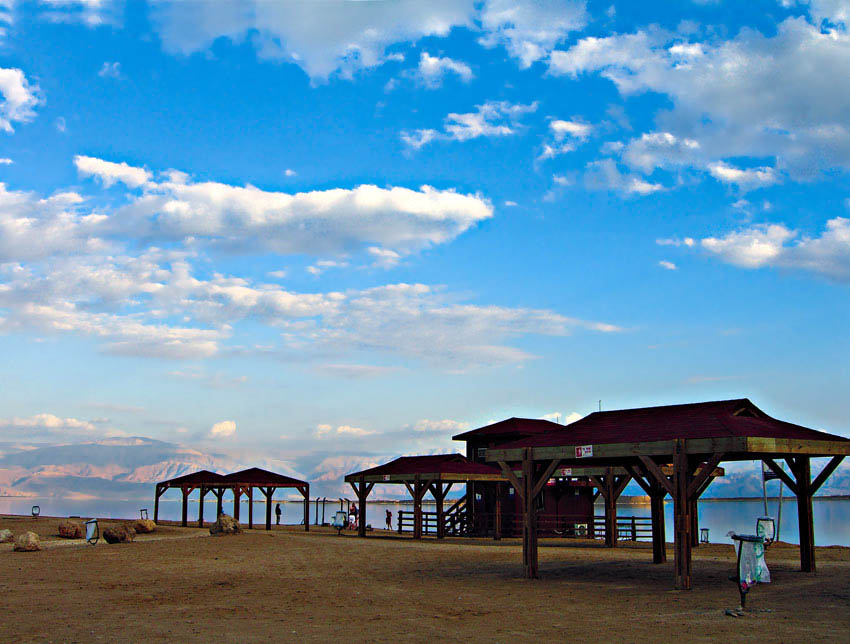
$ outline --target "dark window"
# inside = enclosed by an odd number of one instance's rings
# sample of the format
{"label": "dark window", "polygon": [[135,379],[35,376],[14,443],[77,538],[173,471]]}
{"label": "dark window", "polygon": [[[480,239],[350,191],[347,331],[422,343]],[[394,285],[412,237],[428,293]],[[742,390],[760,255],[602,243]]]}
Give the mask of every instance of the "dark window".
{"label": "dark window", "polygon": [[483,447],[479,447],[476,452],[477,454],[477,459],[484,460],[486,451],[487,448]]}

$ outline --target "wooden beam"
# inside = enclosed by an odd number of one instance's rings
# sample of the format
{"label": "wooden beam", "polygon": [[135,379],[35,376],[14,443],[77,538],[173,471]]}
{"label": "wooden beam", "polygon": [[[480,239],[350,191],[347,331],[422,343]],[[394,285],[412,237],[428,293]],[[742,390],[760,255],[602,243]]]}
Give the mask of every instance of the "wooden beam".
{"label": "wooden beam", "polygon": [[709,477],[725,455],[722,453],[716,453],[711,457],[707,463],[701,466],[691,481],[688,486],[687,493],[689,498],[694,496],[696,492]]}
{"label": "wooden beam", "polygon": [[650,484],[644,479],[642,474],[636,466],[632,465],[626,465],[625,468],[630,475],[649,496],[653,495],[652,494],[652,488]]}
{"label": "wooden beam", "polygon": [[204,528],[204,498],[208,490],[205,486],[201,485],[199,489],[200,490],[199,503],[198,528]]}
{"label": "wooden beam", "polygon": [[676,493],[674,486],[661,470],[654,460],[647,456],[639,456],[639,459],[646,469],[654,478],[671,496],[675,497]]}
{"label": "wooden beam", "polygon": [[691,476],[688,456],[685,450],[684,440],[678,440],[674,457],[674,500],[675,530],[675,588],[681,590],[691,590],[691,534],[692,522],[690,514],[692,507],[687,493]]}
{"label": "wooden beam", "polygon": [[835,470],[838,467],[845,457],[843,456],[834,456],[810,485],[810,494],[815,494],[825,481]]}
{"label": "wooden beam", "polygon": [[798,490],[796,482],[771,458],[764,458],[763,461],[773,473],[775,473],[784,484],[796,495],[798,494]]}
{"label": "wooden beam", "polygon": [[811,484],[810,457],[802,456],[795,459],[790,457],[786,460],[796,476],[800,550],[801,562],[801,571],[806,572],[816,572],[814,540],[813,514]]}
{"label": "wooden beam", "polygon": [[523,486],[519,483],[518,479],[510,467],[504,461],[500,461],[497,463],[510,484],[513,486],[517,494],[523,499],[525,495]]}
{"label": "wooden beam", "polygon": [[614,490],[614,500],[618,499],[627,485],[631,478],[630,475],[625,475],[621,477],[615,477]]}
{"label": "wooden beam", "polygon": [[542,474],[539,480],[534,485],[532,493],[532,497],[536,497],[546,484],[554,471],[560,462],[559,458],[551,461]]}
{"label": "wooden beam", "polygon": [[266,530],[269,531],[271,530],[271,509],[273,493],[275,488],[268,486],[265,490],[260,486],[261,493],[265,494],[266,500]]}

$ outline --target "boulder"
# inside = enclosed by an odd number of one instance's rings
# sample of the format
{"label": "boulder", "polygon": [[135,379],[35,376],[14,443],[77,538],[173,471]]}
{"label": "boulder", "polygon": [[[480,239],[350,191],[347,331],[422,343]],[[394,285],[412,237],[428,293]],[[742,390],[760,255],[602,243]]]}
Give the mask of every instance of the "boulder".
{"label": "boulder", "polygon": [[239,523],[232,517],[222,513],[217,520],[209,529],[210,535],[215,535],[238,534],[242,532],[242,529]]}
{"label": "boulder", "polygon": [[133,527],[127,524],[123,524],[125,525],[113,526],[105,529],[102,534],[105,541],[110,544],[132,542],[135,536],[135,531]]}
{"label": "boulder", "polygon": [[9,543],[14,541],[13,533],[8,529],[2,529],[0,532],[0,543]]}
{"label": "boulder", "polygon": [[144,534],[147,533],[151,533],[155,531],[157,526],[153,520],[147,519],[139,519],[133,523],[133,527],[136,533]]}
{"label": "boulder", "polygon": [[66,520],[59,523],[58,532],[60,537],[68,539],[84,539],[85,531],[84,525],[76,521]]}
{"label": "boulder", "polygon": [[37,534],[31,531],[27,531],[17,536],[15,540],[14,551],[24,552],[36,551],[41,550],[39,538]]}

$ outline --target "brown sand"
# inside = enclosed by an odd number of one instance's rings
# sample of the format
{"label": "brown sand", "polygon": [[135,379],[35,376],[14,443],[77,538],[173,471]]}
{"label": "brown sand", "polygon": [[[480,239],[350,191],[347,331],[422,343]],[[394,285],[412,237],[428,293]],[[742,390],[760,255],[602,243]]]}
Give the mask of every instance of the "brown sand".
{"label": "brown sand", "polygon": [[732,544],[701,546],[695,550],[693,591],[673,591],[672,547],[668,564],[652,565],[648,544],[624,545],[610,551],[593,542],[541,540],[541,580],[522,580],[521,545],[516,539],[502,541],[459,539],[413,541],[377,531],[366,540],[320,528],[307,533],[293,527],[247,531],[244,535],[212,538],[200,530],[166,526],[127,545],[60,546],[55,535],[58,519],[0,518],[0,528],[38,531],[47,547],[43,552],[14,553],[4,545],[0,551],[0,642],[178,641],[253,642],[289,641],[354,642],[512,642],[517,640],[548,642],[692,642],[762,640],[781,642],[847,642],[850,620],[850,548],[818,548],[818,574],[800,574],[797,547],[776,543],[766,554],[774,583],[754,588],[748,597],[749,616],[734,618],[723,612],[738,605],[737,591],[728,578],[735,566]]}

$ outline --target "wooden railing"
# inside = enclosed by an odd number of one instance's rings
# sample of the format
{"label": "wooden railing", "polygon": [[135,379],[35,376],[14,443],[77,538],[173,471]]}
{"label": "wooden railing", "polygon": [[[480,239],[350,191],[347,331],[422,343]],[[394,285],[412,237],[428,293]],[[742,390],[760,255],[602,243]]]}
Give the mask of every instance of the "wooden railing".
{"label": "wooden railing", "polygon": [[[449,536],[464,536],[469,534],[469,525],[466,504],[466,496],[463,496],[444,512],[444,535]],[[414,511],[399,510],[397,514],[397,532],[414,532]],[[422,534],[437,534],[438,517],[436,511],[422,511]]]}

